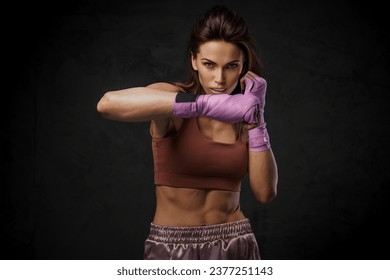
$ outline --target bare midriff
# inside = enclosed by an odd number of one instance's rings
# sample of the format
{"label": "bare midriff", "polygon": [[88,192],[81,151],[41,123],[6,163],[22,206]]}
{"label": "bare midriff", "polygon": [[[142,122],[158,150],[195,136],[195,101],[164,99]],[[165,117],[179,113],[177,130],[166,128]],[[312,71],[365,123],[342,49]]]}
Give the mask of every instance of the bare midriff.
{"label": "bare midriff", "polygon": [[166,186],[156,186],[156,209],[153,223],[160,225],[173,226],[198,226],[232,222],[244,219],[245,217],[241,211],[239,202],[240,196],[240,192],[220,190],[211,190],[188,188],[182,188]]}

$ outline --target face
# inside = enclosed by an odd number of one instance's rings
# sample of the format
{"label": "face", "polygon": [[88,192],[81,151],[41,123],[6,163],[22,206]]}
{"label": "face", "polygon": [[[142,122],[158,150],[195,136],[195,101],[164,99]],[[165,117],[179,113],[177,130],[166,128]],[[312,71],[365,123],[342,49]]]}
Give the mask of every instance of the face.
{"label": "face", "polygon": [[234,44],[222,41],[211,41],[201,44],[198,52],[196,56],[192,55],[192,66],[194,70],[198,72],[199,80],[206,94],[216,94],[225,93],[229,94],[233,92],[239,80],[243,67],[243,52]]}

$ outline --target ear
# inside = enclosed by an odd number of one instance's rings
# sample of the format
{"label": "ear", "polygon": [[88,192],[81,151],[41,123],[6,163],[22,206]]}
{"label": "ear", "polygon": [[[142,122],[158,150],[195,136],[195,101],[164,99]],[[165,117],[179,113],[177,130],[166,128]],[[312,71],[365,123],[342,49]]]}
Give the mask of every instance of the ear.
{"label": "ear", "polygon": [[191,51],[191,58],[192,68],[196,71],[198,71],[198,68],[196,58]]}

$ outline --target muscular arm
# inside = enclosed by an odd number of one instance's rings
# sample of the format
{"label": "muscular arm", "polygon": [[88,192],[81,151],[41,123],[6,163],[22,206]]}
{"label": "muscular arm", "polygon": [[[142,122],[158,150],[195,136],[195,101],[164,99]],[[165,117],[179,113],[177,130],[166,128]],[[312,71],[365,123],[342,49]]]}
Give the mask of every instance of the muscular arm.
{"label": "muscular arm", "polygon": [[152,120],[152,134],[156,137],[164,137],[174,121],[177,126],[181,119],[176,118],[172,118],[173,105],[176,94],[179,90],[179,88],[171,84],[165,83],[155,83],[144,87],[139,87],[107,92],[100,100],[97,105],[97,109],[102,115],[104,117],[108,119],[126,122],[140,122]]}
{"label": "muscular arm", "polygon": [[272,150],[270,146],[268,133],[266,129],[266,124],[264,121],[264,113],[265,99],[267,87],[267,83],[265,79],[250,71],[248,71],[244,77],[240,81],[241,87],[245,87],[244,94],[252,94],[258,97],[260,101],[259,120],[260,122],[257,127],[251,126],[247,126],[248,131],[249,151],[249,165],[248,167],[250,186],[257,200],[263,203],[267,203],[273,200],[277,193],[278,172],[276,162]]}
{"label": "muscular arm", "polygon": [[271,201],[276,196],[277,192],[277,188],[278,176],[277,167],[273,153],[271,149],[266,151],[260,152],[249,152],[249,178],[250,186],[257,200],[263,203],[267,203]]}
{"label": "muscular arm", "polygon": [[163,83],[157,83],[146,87],[137,87],[114,91],[110,91],[104,94],[97,105],[98,112],[102,114],[103,117],[108,119],[126,122],[139,122],[162,119],[169,119],[172,115],[174,101],[177,91],[175,92],[176,87],[175,86]]}

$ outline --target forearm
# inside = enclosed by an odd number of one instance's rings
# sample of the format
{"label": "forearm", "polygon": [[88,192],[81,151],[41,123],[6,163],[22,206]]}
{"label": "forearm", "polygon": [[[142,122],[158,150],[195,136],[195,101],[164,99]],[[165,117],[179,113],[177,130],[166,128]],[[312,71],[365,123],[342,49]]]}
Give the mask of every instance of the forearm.
{"label": "forearm", "polygon": [[121,90],[106,92],[98,103],[97,108],[98,112],[102,114],[102,116],[108,119],[127,122],[141,122],[155,119],[171,117],[176,93],[147,87],[135,87]]}
{"label": "forearm", "polygon": [[277,165],[273,153],[271,149],[265,151],[257,152],[249,151],[249,165],[248,169],[250,186],[257,200],[263,203],[267,203],[271,201],[275,197],[277,193],[277,188],[278,176]]}

